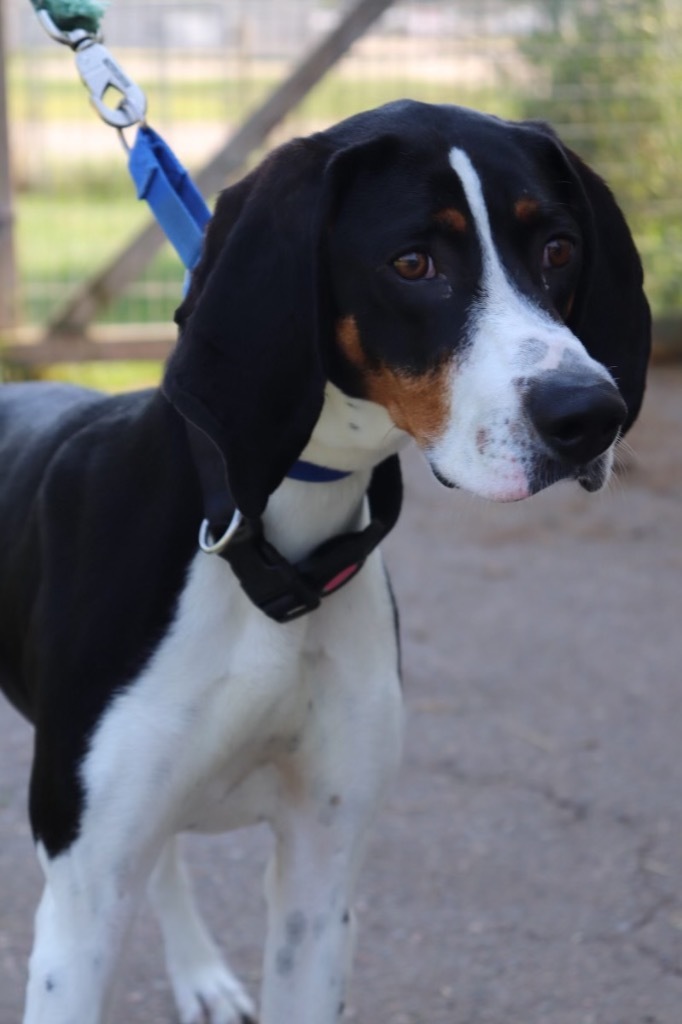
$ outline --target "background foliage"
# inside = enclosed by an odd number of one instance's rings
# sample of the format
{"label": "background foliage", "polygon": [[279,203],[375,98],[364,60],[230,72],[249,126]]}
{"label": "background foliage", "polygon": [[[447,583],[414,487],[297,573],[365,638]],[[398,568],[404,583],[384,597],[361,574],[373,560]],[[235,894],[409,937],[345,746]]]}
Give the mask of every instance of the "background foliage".
{"label": "background foliage", "polygon": [[553,0],[547,6],[547,27],[536,31],[521,47],[538,74],[539,91],[522,99],[521,110],[525,116],[551,119],[564,139],[606,177],[619,199],[636,234],[647,265],[648,291],[658,313],[678,313],[682,307],[682,232],[680,172],[682,149],[679,112],[682,87],[682,66],[680,62],[680,7],[665,0]]}
{"label": "background foliage", "polygon": [[[382,20],[305,100],[269,142],[319,128],[353,112],[399,96],[460,103],[512,118],[541,118],[554,124],[563,138],[606,177],[627,212],[644,259],[650,296],[657,316],[679,317],[682,310],[682,142],[678,112],[682,104],[682,0],[397,0]],[[69,51],[46,40],[25,0],[9,0],[10,29],[9,90],[14,171],[17,184],[17,230],[22,317],[40,323],[57,311],[70,290],[111,257],[146,222],[146,209],[135,201],[117,136],[91,113]],[[190,168],[200,166],[325,31],[347,4],[346,0],[182,0],[145,4],[116,0],[105,17],[106,41],[126,69],[148,92],[150,118]],[[179,298],[183,274],[172,251],[167,247],[127,292],[104,312],[101,319],[116,323],[169,321]]]}

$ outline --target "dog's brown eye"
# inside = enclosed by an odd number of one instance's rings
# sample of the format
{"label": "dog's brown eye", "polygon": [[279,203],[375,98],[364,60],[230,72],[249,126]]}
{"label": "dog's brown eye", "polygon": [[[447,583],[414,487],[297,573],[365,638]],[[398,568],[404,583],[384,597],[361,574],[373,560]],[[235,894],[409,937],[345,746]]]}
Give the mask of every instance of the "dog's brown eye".
{"label": "dog's brown eye", "polygon": [[392,264],[399,276],[408,281],[414,281],[433,278],[436,274],[435,267],[432,259],[427,253],[415,251],[406,253],[395,259]]}
{"label": "dog's brown eye", "polygon": [[542,268],[546,270],[551,269],[560,269],[566,267],[572,260],[575,250],[575,245],[569,238],[554,238],[545,245],[543,253]]}

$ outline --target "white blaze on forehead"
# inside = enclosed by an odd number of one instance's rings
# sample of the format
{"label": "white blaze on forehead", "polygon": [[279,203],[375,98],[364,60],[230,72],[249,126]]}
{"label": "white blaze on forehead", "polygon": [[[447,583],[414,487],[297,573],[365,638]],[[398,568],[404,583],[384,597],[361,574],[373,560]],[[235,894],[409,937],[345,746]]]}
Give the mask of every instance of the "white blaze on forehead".
{"label": "white blaze on forehead", "polygon": [[499,354],[502,346],[519,371],[526,370],[528,359],[524,354],[538,347],[527,343],[540,341],[547,347],[544,359],[530,359],[534,373],[557,368],[569,352],[585,368],[610,378],[604,368],[590,357],[580,341],[565,324],[551,316],[549,312],[519,290],[505,270],[494,242],[490,220],[479,176],[466,152],[454,146],[449,155],[450,164],[459,178],[474,221],[481,249],[483,267],[481,286],[482,297],[473,308],[472,328],[489,335],[491,331],[497,335],[495,350]]}
{"label": "white blaze on forehead", "polygon": [[498,283],[508,283],[493,242],[488,212],[483,195],[480,179],[474,168],[468,155],[462,150],[455,147],[450,152],[450,163],[460,180],[477,229],[482,251],[484,275],[487,284]]}
{"label": "white blaze on forehead", "polygon": [[450,152],[449,160],[452,167],[459,177],[476,227],[481,249],[483,264],[483,291],[488,303],[492,303],[496,306],[504,305],[504,311],[507,316],[516,308],[523,305],[525,313],[530,312],[541,321],[542,326],[556,329],[557,325],[547,313],[520,294],[510,281],[503,267],[493,239],[489,216],[483,193],[480,179],[468,155],[461,149],[454,147]]}

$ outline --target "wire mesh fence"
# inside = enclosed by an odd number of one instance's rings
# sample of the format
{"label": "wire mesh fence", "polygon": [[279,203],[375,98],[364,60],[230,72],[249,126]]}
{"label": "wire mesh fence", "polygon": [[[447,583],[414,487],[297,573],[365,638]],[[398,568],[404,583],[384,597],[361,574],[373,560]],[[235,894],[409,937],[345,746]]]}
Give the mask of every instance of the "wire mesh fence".
{"label": "wire mesh fence", "polygon": [[[553,123],[565,140],[608,178],[633,224],[646,266],[650,297],[658,316],[678,316],[682,311],[682,145],[678,113],[682,100],[682,0],[402,0],[396,2],[268,139],[268,145],[320,128],[356,111],[402,96],[469,105],[509,118],[539,117]],[[16,185],[17,241],[21,317],[40,324],[56,312],[71,289],[120,249],[149,216],[142,204],[136,203],[117,133],[99,121],[76,74],[70,53],[45,37],[27,0],[9,0],[7,6],[9,49],[7,57],[12,166]],[[334,26],[349,4],[332,0],[239,0],[146,3],[115,0],[104,19],[106,43],[148,96],[150,123],[163,133],[190,170],[202,165],[313,44]],[[182,271],[172,250],[165,248],[140,277],[101,316],[113,323],[168,321],[180,295]]]}

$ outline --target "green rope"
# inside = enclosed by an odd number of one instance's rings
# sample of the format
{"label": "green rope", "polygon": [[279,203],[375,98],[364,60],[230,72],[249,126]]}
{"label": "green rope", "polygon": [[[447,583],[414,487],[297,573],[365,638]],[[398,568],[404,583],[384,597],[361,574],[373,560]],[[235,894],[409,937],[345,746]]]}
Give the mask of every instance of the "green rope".
{"label": "green rope", "polygon": [[94,35],[98,33],[100,20],[104,14],[108,4],[107,0],[53,0],[30,0],[36,11],[44,10],[49,14],[56,27],[63,31],[69,31],[80,28]]}

